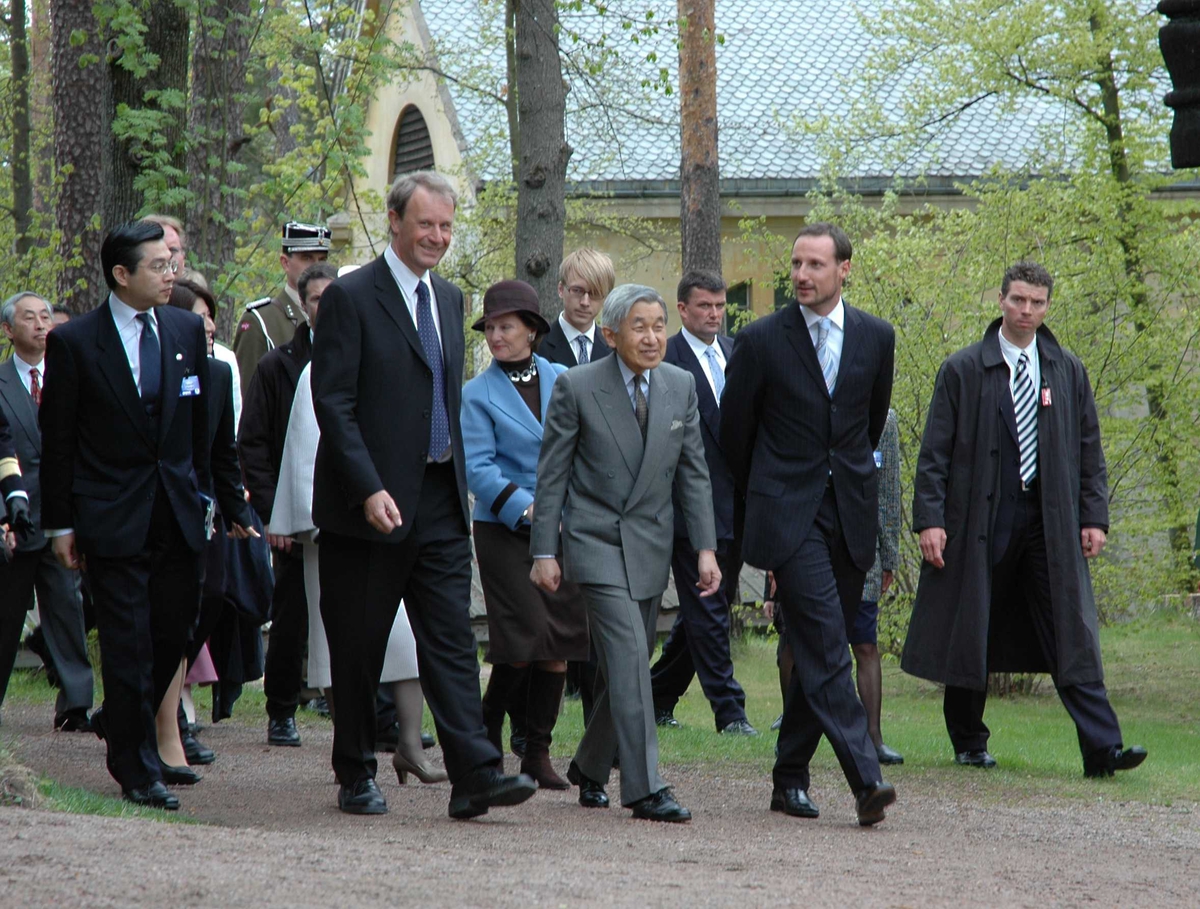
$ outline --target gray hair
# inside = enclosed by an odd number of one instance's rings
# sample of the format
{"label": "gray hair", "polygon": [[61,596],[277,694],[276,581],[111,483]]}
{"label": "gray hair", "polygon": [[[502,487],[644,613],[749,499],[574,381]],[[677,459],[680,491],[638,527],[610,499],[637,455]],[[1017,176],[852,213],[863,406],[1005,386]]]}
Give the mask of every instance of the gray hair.
{"label": "gray hair", "polygon": [[662,308],[665,318],[669,318],[667,304],[659,293],[651,287],[635,284],[623,284],[614,287],[605,300],[600,318],[602,326],[616,333],[634,305],[640,302],[658,303]]}
{"label": "gray hair", "polygon": [[15,314],[16,304],[21,300],[27,297],[33,297],[42,301],[45,305],[48,313],[53,317],[53,308],[50,302],[39,294],[29,291],[21,291],[9,297],[0,307],[0,322],[12,325]]}
{"label": "gray hair", "polygon": [[408,202],[419,186],[432,193],[447,198],[456,209],[457,203],[457,194],[452,184],[445,176],[433,171],[424,170],[405,174],[396,179],[388,193],[386,202],[388,210],[394,210],[402,219]]}

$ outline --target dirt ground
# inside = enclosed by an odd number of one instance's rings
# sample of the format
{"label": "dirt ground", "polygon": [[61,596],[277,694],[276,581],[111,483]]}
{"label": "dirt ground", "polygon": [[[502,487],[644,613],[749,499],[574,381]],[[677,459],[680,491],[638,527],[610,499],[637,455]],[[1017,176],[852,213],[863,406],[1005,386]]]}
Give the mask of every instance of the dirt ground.
{"label": "dirt ground", "polygon": [[[264,726],[246,718],[207,729],[202,738],[220,755],[197,787],[177,789],[191,825],[73,815],[18,808],[0,809],[0,907],[79,907],[335,907],[748,906],[1031,907],[1082,906],[1200,906],[1200,805],[1162,806],[1113,802],[1101,788],[1096,799],[1007,800],[987,774],[950,767],[940,773],[892,772],[900,797],[883,824],[868,830],[856,826],[852,799],[832,771],[815,776],[811,793],[823,811],[815,822],[768,812],[769,782],[744,765],[665,768],[665,775],[696,819],[684,826],[633,821],[626,809],[583,810],[571,793],[543,792],[516,808],[499,809],[474,822],[454,822],[445,815],[450,785],[398,787],[389,769],[379,777],[391,813],[377,818],[344,817],[335,808],[336,787],[327,763],[332,734],[327,724],[302,726],[303,748],[268,749]],[[90,735],[49,733],[45,706],[6,705],[0,736],[15,742],[17,759],[64,784],[115,796],[119,791],[104,769],[102,743]]]}

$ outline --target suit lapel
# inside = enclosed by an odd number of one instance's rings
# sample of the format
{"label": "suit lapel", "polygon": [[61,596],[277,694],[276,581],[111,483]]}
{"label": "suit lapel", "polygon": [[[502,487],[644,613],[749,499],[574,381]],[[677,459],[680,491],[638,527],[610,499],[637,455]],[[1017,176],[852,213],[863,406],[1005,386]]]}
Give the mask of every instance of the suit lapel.
{"label": "suit lapel", "polygon": [[374,261],[377,300],[389,317],[395,322],[418,357],[426,366],[430,365],[426,359],[416,326],[410,314],[402,293],[393,276],[385,258],[381,256]]}
{"label": "suit lapel", "polygon": [[637,478],[643,459],[644,443],[624,385],[616,356],[605,365],[604,380],[593,395],[632,477]]}
{"label": "suit lapel", "polygon": [[[162,399],[161,408],[162,415],[159,425],[159,442],[165,439],[177,408],[185,369],[190,369],[191,352],[186,350],[180,339],[178,327],[165,309],[161,307],[156,314],[160,338],[160,345],[162,385],[161,390]],[[185,365],[184,358],[190,362]]]}
{"label": "suit lapel", "polygon": [[1000,414],[1003,422],[1010,434],[1014,443],[1019,447],[1019,440],[1015,417],[1015,407],[1013,402],[1011,388],[1009,382],[1010,376],[1007,363],[1003,362],[1003,368],[998,367],[994,369],[995,378]]}
{"label": "suit lapel", "polygon": [[555,319],[542,346],[550,349],[546,352],[555,354],[558,362],[571,367],[578,365],[574,350],[571,345],[567,343],[565,335],[559,321]]}
{"label": "suit lapel", "polygon": [[[675,356],[680,366],[692,374],[696,383],[699,410],[702,418],[715,438],[720,438],[720,408],[702,364],[687,341],[680,332],[669,342],[675,345]],[[729,354],[725,353],[726,361],[728,363]]]}
{"label": "suit lapel", "polygon": [[0,392],[9,404],[9,408],[39,454],[41,450],[41,437],[38,425],[36,407],[32,399],[20,379],[14,362],[11,358],[0,365]]}
{"label": "suit lapel", "polygon": [[[460,305],[457,309],[451,298],[455,295],[451,285],[435,273],[430,272],[430,282],[434,289],[439,315],[443,356],[443,365],[447,375],[461,378],[463,353],[465,344],[460,326],[463,317]],[[449,394],[450,388],[455,384],[452,378],[448,383],[448,400],[453,400],[453,395]]]}
{"label": "suit lapel", "polygon": [[115,324],[109,304],[106,300],[102,305],[102,312],[98,313],[96,344],[100,352],[98,359],[99,368],[109,382],[114,394],[129,418],[132,425],[138,430],[149,447],[154,450],[157,442],[150,437],[149,424],[125,351]]}
{"label": "suit lapel", "polygon": [[[538,440],[542,439],[542,428],[504,371],[494,361],[484,374],[490,403],[501,413],[526,430]],[[547,393],[546,384],[539,370],[539,389],[542,402],[542,410],[544,415]]]}
{"label": "suit lapel", "polygon": [[844,304],[844,325],[842,350],[838,370],[838,377],[835,383],[833,395],[837,396],[844,384],[841,379],[846,364],[853,363],[863,337],[862,322],[862,317],[859,312],[848,305]]}
{"label": "suit lapel", "polygon": [[823,373],[820,366],[808,327],[798,302],[792,302],[783,312],[782,323],[789,341],[803,364],[817,383],[818,388],[828,397],[828,392]]}
{"label": "suit lapel", "polygon": [[648,425],[645,450],[635,484],[625,505],[626,510],[634,507],[647,491],[657,476],[668,446],[667,441],[671,426],[672,408],[672,395],[662,370],[651,370]]}

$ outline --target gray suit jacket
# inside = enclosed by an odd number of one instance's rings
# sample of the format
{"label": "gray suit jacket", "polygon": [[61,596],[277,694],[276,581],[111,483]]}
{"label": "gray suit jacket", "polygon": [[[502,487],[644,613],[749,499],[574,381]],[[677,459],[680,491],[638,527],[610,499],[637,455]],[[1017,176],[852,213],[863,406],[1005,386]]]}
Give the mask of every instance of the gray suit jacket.
{"label": "gray suit jacket", "polygon": [[689,541],[696,550],[716,548],[711,488],[701,433],[694,377],[685,371],[665,363],[650,372],[649,425],[644,444],[619,368],[619,356],[611,356],[569,370],[557,378],[547,411],[538,467],[530,554],[539,555],[559,552],[560,522],[564,580],[578,583],[627,587],[632,598],[639,601],[660,595],[666,589],[674,535],[672,493],[677,497],[687,524]]}
{"label": "gray suit jacket", "polygon": [[0,364],[0,405],[9,425],[29,500],[30,518],[37,530],[30,539],[17,545],[20,551],[35,551],[44,547],[45,539],[41,529],[41,499],[39,479],[42,443],[36,407],[20,379],[14,361],[10,358]]}

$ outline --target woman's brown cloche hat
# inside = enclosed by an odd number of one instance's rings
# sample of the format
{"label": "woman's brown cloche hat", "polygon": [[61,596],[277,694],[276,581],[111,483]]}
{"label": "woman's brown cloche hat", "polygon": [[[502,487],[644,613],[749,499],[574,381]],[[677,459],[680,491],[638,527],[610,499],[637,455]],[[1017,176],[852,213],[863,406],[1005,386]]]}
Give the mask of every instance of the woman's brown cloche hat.
{"label": "woman's brown cloche hat", "polygon": [[540,313],[538,297],[534,288],[527,283],[519,280],[504,280],[494,284],[485,292],[483,300],[483,314],[471,327],[476,331],[483,331],[486,321],[509,313],[524,313],[534,321],[538,335],[550,332],[550,325]]}

